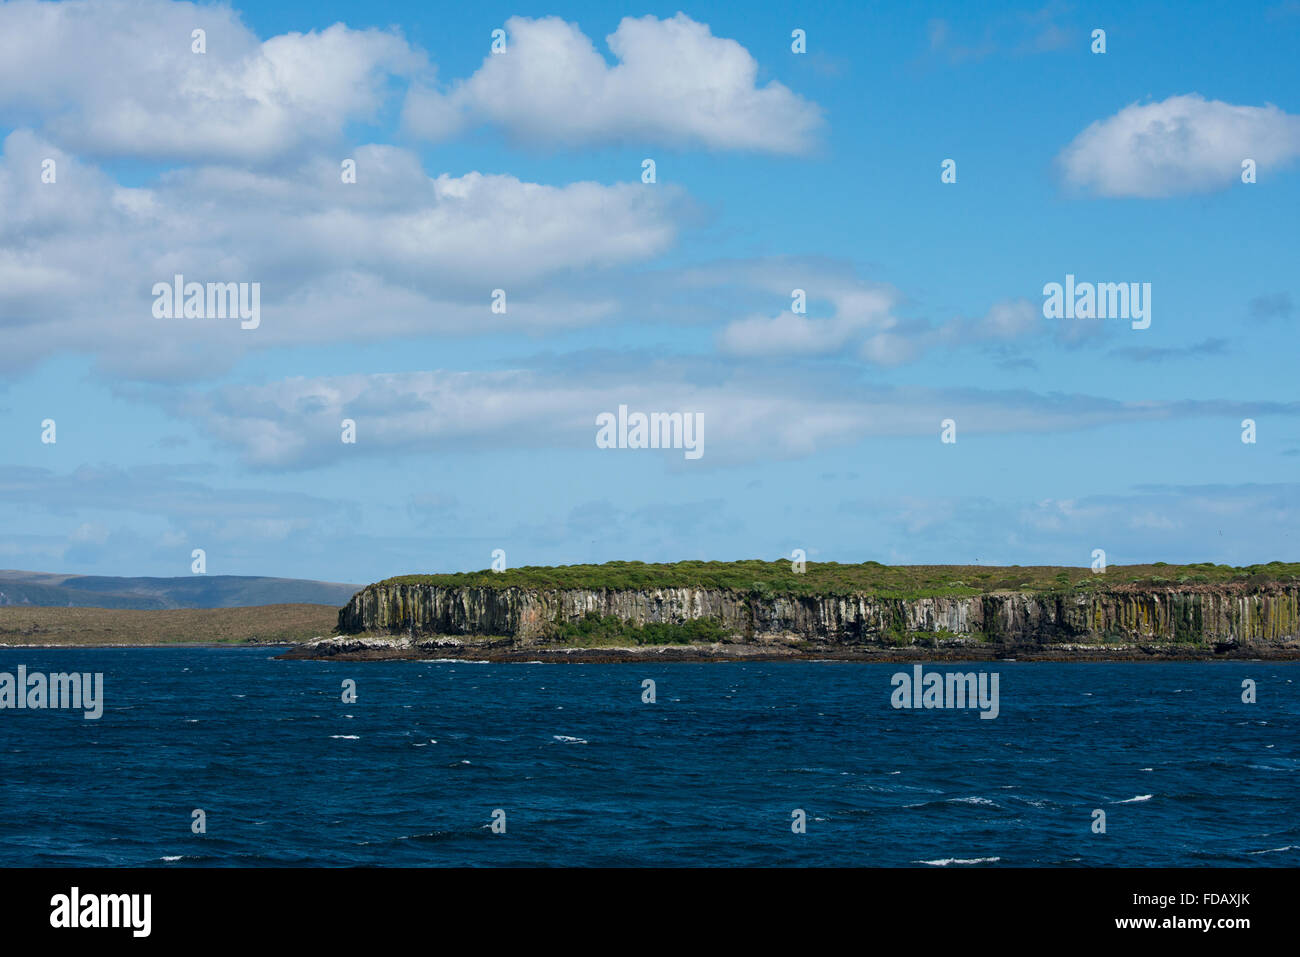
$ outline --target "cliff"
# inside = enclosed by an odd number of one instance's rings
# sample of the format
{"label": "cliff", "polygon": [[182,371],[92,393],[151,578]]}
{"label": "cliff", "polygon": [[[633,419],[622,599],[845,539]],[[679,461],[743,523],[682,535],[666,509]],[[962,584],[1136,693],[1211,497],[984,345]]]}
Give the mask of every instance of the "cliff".
{"label": "cliff", "polygon": [[[409,639],[498,636],[517,646],[542,646],[571,639],[584,623],[614,622],[632,636],[651,626],[657,641],[674,642],[673,630],[694,623],[708,623],[721,643],[797,643],[817,648],[859,649],[982,644],[1014,648],[1116,643],[1225,650],[1245,646],[1300,646],[1300,579],[1243,573],[1215,583],[1105,580],[1104,576],[1080,577],[1050,569],[1057,577],[1057,588],[977,591],[964,581],[952,581],[946,591],[975,593],[900,596],[849,591],[842,594],[795,594],[758,581],[750,588],[694,586],[662,587],[528,587],[478,578],[478,583],[443,584],[419,580],[392,580],[362,588],[339,613],[339,631],[344,634],[397,635]],[[1016,569],[1012,577],[1043,578],[1036,569]]]}

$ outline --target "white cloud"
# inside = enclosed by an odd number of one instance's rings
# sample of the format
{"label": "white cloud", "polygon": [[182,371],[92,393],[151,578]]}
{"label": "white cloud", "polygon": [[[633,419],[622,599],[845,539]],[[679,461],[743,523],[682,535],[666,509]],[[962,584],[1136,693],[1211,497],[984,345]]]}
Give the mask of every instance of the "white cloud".
{"label": "white cloud", "polygon": [[[127,376],[162,378],[218,373],[246,352],[273,346],[373,340],[381,337],[493,332],[508,320],[489,311],[491,289],[506,289],[510,330],[532,332],[600,322],[617,308],[607,293],[587,298],[563,280],[578,271],[604,270],[650,259],[673,244],[682,194],[677,188],[583,182],[555,187],[503,175],[427,176],[414,155],[393,147],[369,146],[356,149],[357,183],[341,184],[338,160],[317,159],[277,174],[208,166],[171,171],[149,188],[125,188],[28,131],[19,130],[5,139],[0,174],[0,331],[6,334],[0,367],[19,369],[50,355],[78,351]],[[178,273],[193,281],[261,282],[263,323],[255,330],[239,330],[237,322],[153,319],[151,286]],[[41,161],[48,156],[58,163],[57,183],[40,182]]]}
{"label": "white cloud", "polygon": [[[875,342],[879,355],[864,355],[872,361],[890,362],[894,354],[892,349],[880,350],[881,335],[899,324],[891,312],[901,297],[896,290],[886,284],[862,282],[840,272],[793,260],[771,262],[770,270],[760,275],[749,269],[740,271],[743,278],[771,291],[774,299],[780,299],[788,305],[776,316],[753,316],[728,323],[718,335],[717,344],[722,353],[739,356],[820,356],[836,354],[855,344],[861,349],[864,340]],[[794,289],[803,289],[812,315],[793,313],[791,297]],[[822,303],[829,304],[830,316],[816,317]]]}
{"label": "white cloud", "polygon": [[957,348],[971,345],[1002,344],[1052,332],[1059,341],[1069,341],[1085,332],[1043,319],[1041,305],[1024,298],[995,302],[985,316],[976,319],[956,318],[938,326],[924,320],[899,318],[895,313],[904,296],[891,285],[857,280],[842,270],[800,260],[777,260],[762,264],[763,273],[740,269],[738,277],[770,292],[773,299],[789,296],[791,288],[805,288],[811,313],[830,313],[820,316],[795,314],[790,308],[775,316],[752,316],[729,322],[716,337],[720,352],[741,357],[822,356],[854,355],[866,362],[884,367],[913,361],[935,348]]}
{"label": "white cloud", "polygon": [[996,302],[986,315],[971,328],[971,335],[977,338],[986,338],[998,340],[1015,339],[1032,332],[1039,331],[1044,321],[1041,304],[1034,304],[1025,299]]}
{"label": "white cloud", "polygon": [[[798,457],[876,436],[937,436],[941,420],[958,413],[964,435],[987,433],[1065,432],[1119,422],[1158,421],[1181,417],[1300,412],[1300,404],[1205,402],[1122,402],[1101,397],[1004,391],[863,386],[858,380],[823,379],[775,389],[769,376],[726,372],[714,365],[684,361],[615,362],[605,357],[583,366],[550,370],[438,371],[289,378],[260,385],[226,387],[166,401],[216,439],[234,448],[248,465],[274,469],[316,466],[359,454],[416,454],[530,448],[594,450],[596,415],[625,404],[632,410],[704,413],[706,465]],[[339,440],[339,422],[345,417],[357,421],[357,444],[344,446]]]}
{"label": "white cloud", "polygon": [[[318,32],[288,33],[261,42],[229,7],[144,0],[105,0],[52,3],[22,1],[0,5],[0,121],[29,126],[34,115],[42,116],[42,133],[65,148],[86,154],[162,158],[261,161],[337,137],[347,121],[372,119],[383,103],[390,77],[418,77],[430,72],[424,54],[411,48],[399,34],[374,30],[353,30],[340,23]],[[194,29],[206,30],[206,53],[193,53],[191,35]]]}
{"label": "white cloud", "polygon": [[1036,337],[1048,338],[1059,346],[1071,347],[1099,342],[1107,336],[1111,328],[1100,322],[1048,319],[1043,316],[1043,302],[1017,298],[995,302],[983,316],[977,318],[957,317],[935,329],[932,336],[923,337],[917,347],[944,346],[951,349],[972,345],[1003,351],[1005,360],[1009,362],[1026,357],[1016,355],[1015,344]]}
{"label": "white cloud", "polygon": [[718,344],[722,351],[736,356],[772,356],[827,355],[840,351],[870,320],[839,316],[827,319],[810,319],[805,315],[786,312],[774,317],[752,317],[731,322],[719,333]]}
{"label": "white cloud", "polygon": [[1243,160],[1255,159],[1262,177],[1300,157],[1300,118],[1270,105],[1259,107],[1235,105],[1215,100],[1208,101],[1195,93],[1171,97],[1158,103],[1129,105],[1112,117],[1095,122],[1080,133],[1057,157],[1066,182],[1106,197],[1158,197],[1226,188],[1240,181]]}
{"label": "white cloud", "polygon": [[536,19],[513,17],[506,22],[508,53],[487,56],[479,70],[444,94],[427,87],[413,87],[404,110],[404,123],[413,133],[431,139],[443,139],[464,126],[487,123],[501,127],[517,140],[553,144],[576,144],[628,140],[793,154],[810,151],[822,124],[821,109],[774,80],[761,88],[757,83],[758,64],[745,48],[734,40],[713,36],[709,27],[680,13],[669,19],[625,17],[606,41],[619,62],[611,67],[577,26],[555,17]]}

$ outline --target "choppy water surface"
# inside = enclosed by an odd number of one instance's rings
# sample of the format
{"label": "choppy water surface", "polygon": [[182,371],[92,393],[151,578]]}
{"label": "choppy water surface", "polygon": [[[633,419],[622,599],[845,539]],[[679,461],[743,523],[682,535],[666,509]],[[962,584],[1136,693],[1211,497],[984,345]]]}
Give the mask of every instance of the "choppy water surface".
{"label": "choppy water surface", "polygon": [[[104,672],[106,704],[100,721],[61,711],[0,711],[0,865],[892,865],[907,866],[1092,865],[1300,866],[1300,667],[1276,663],[928,665],[927,670],[998,671],[1001,713],[992,721],[971,710],[894,710],[890,677],[907,666],[831,662],[619,665],[276,661],[266,649],[3,649],[0,670]],[[1258,703],[1241,702],[1242,679],[1258,682]],[[206,811],[207,834],[191,834],[191,811]],[[1106,811],[1107,834],[1091,833],[1094,809]],[[357,702],[341,702],[343,680],[357,681]],[[807,834],[790,830],[795,808],[807,813]],[[505,812],[506,834],[489,828],[495,808]],[[641,702],[646,678],[656,681],[657,702]]]}

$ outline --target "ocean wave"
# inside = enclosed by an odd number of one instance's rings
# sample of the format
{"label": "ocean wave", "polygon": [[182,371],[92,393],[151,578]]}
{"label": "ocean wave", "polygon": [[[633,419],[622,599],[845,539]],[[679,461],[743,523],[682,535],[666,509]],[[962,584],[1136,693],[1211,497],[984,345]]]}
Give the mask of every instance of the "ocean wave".
{"label": "ocean wave", "polygon": [[932,866],[948,866],[953,864],[962,865],[969,865],[999,862],[1002,858],[996,856],[992,857],[988,857],[965,859],[950,858],[942,859],[913,861],[916,863]]}
{"label": "ocean wave", "polygon": [[359,735],[331,735],[332,739],[359,740]]}
{"label": "ocean wave", "polygon": [[918,808],[941,807],[948,804],[957,803],[1002,808],[997,803],[987,798],[976,796],[949,798],[902,805],[906,809]]}
{"label": "ocean wave", "polygon": [[443,841],[455,838],[457,836],[456,832],[450,831],[433,831],[408,835],[399,835],[396,840],[403,841],[407,840],[422,841]]}
{"label": "ocean wave", "polygon": [[1152,794],[1146,794],[1142,795],[1137,795],[1131,798],[1124,800],[1113,802],[1111,803],[1122,804],[1142,802],[1149,800],[1155,795]]}
{"label": "ocean wave", "polygon": [[553,739],[562,743],[586,744],[590,743],[587,740],[580,737],[561,735],[552,735]]}

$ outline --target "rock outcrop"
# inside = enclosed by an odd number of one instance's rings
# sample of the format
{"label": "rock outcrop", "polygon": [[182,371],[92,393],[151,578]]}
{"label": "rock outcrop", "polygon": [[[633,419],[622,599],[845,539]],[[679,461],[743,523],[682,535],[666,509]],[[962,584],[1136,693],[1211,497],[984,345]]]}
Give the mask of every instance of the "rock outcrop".
{"label": "rock outcrop", "polygon": [[1139,586],[1038,593],[998,592],[962,597],[883,598],[866,594],[840,597],[759,594],[723,589],[685,588],[618,590],[500,588],[381,583],[361,589],[338,614],[341,634],[381,634],[409,636],[502,636],[523,644],[544,644],[557,626],[578,621],[587,615],[614,616],[633,625],[709,619],[719,623],[738,643],[793,638],[828,646],[899,646],[934,639],[964,638],[1008,646],[1112,642],[1237,646],[1300,641],[1300,586],[1293,583]]}

